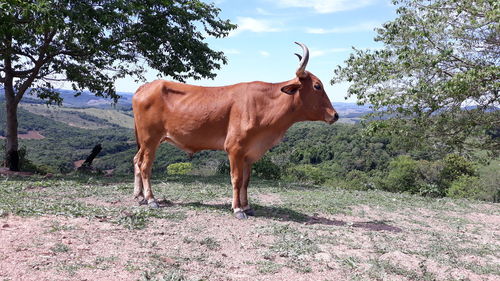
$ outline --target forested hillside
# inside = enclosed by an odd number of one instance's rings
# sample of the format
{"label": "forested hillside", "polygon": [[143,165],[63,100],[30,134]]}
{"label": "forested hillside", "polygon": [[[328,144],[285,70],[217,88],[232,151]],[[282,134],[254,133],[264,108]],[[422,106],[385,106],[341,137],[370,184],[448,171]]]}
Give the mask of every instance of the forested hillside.
{"label": "forested hillside", "polygon": [[[499,176],[496,170],[500,161],[488,161],[480,151],[471,155],[460,155],[430,147],[418,150],[408,150],[394,137],[369,136],[365,127],[349,118],[345,122],[332,125],[316,122],[305,122],[294,125],[288,132],[281,143],[266,154],[264,158],[254,165],[254,175],[263,178],[316,184],[362,190],[379,189],[397,192],[406,192],[430,196],[468,197],[492,201],[499,200]],[[23,104],[19,110],[19,122],[20,134],[37,132],[43,139],[21,139],[24,169],[45,173],[67,173],[75,171],[74,162],[85,159],[96,144],[101,144],[103,149],[94,162],[94,168],[98,171],[107,171],[116,174],[130,174],[132,170],[132,159],[136,151],[135,138],[133,132],[133,116],[130,109],[113,109],[52,107],[36,104]],[[155,174],[175,173],[208,175],[228,173],[229,168],[225,153],[220,151],[203,151],[190,158],[182,151],[168,144],[163,144],[158,151],[153,170]],[[0,121],[5,122],[5,111],[1,108]],[[358,118],[364,112],[350,109]]]}

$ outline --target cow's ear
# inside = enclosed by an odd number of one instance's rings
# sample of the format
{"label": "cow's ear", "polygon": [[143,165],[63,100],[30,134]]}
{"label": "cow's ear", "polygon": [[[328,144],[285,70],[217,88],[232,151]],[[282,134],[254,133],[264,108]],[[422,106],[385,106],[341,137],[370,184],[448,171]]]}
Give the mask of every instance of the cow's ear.
{"label": "cow's ear", "polygon": [[285,86],[281,88],[281,91],[287,94],[292,95],[296,93],[302,86],[300,83],[294,83]]}

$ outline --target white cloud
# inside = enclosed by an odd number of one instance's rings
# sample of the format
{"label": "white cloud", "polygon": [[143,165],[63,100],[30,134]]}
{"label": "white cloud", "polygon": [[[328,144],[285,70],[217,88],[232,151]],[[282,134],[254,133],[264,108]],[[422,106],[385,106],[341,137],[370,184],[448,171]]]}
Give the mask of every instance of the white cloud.
{"label": "white cloud", "polygon": [[316,34],[337,33],[349,33],[367,31],[372,31],[377,27],[381,26],[381,24],[377,22],[365,22],[363,23],[362,23],[350,26],[338,27],[333,28],[329,29],[319,28],[307,28],[306,31],[307,33]]}
{"label": "white cloud", "polygon": [[231,32],[230,37],[236,35],[244,31],[248,31],[257,33],[268,32],[277,32],[283,30],[277,26],[282,25],[278,22],[254,18],[250,17],[237,17],[236,25],[238,25],[237,29]]}
{"label": "white cloud", "polygon": [[277,0],[278,4],[283,7],[295,7],[310,8],[314,9],[318,13],[332,13],[342,11],[352,10],[364,7],[372,4],[376,0],[306,0],[308,1],[300,0]]}
{"label": "white cloud", "polygon": [[270,56],[270,53],[266,51],[259,51],[259,54],[264,57],[266,57]]}
{"label": "white cloud", "polygon": [[349,48],[333,48],[329,49],[311,49],[310,52],[310,56],[313,57],[318,57],[326,55],[331,53],[335,53],[346,52],[352,50]]}

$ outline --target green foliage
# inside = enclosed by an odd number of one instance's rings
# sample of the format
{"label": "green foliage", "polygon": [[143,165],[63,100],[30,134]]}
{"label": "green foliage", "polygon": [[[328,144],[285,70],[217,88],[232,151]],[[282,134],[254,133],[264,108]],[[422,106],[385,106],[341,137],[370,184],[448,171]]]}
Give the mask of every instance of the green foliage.
{"label": "green foliage", "polygon": [[395,192],[406,192],[428,196],[446,196],[449,192],[450,186],[457,180],[462,177],[476,178],[477,174],[475,164],[461,156],[454,154],[448,154],[445,158],[436,161],[420,160],[415,160],[406,155],[398,156],[390,162],[387,176],[383,183],[383,187],[387,190]]}
{"label": "green foliage", "polygon": [[272,180],[275,179],[279,179],[281,176],[281,171],[280,167],[271,161],[270,157],[266,156],[260,159],[260,160],[253,164],[253,174],[261,178],[266,179]]}
{"label": "green foliage", "polygon": [[385,183],[385,187],[388,191],[395,192],[401,192],[418,193],[419,189],[417,181],[418,169],[418,162],[414,160],[410,157],[406,155],[401,155],[392,160],[389,165],[389,172]]}
{"label": "green foliage", "polygon": [[[364,135],[364,125],[348,125],[340,124],[331,126],[315,123],[301,123],[293,126],[286,135],[283,142],[267,153],[262,159],[253,165],[253,175],[267,179],[275,179],[359,190],[382,189],[397,192],[406,192],[435,197],[446,196],[449,187],[458,178],[463,175],[479,176],[481,195],[473,198],[490,201],[498,200],[499,196],[498,162],[493,162],[487,169],[456,154],[442,156],[415,149],[406,151],[394,144],[399,138],[383,138],[376,136]],[[19,140],[29,153],[29,160],[40,173],[67,173],[73,171],[73,162],[85,158],[96,143],[103,143],[103,150],[94,163],[94,167],[100,170],[113,169],[113,175],[130,174],[133,168],[131,162],[137,150],[132,130],[120,127],[113,127],[106,130],[92,130],[72,127],[60,122],[28,112],[21,107],[19,113],[21,128],[40,132],[46,138],[38,140]],[[184,166],[191,166],[190,174],[201,174],[210,176],[215,173],[228,176],[230,168],[226,153],[219,151],[202,151],[190,158],[182,151],[168,144],[163,144],[158,149],[153,171],[157,176],[164,174],[166,166],[169,174],[172,167],[177,170],[173,173],[186,173]],[[302,155],[299,161],[295,155]],[[399,156],[403,154],[412,156]]]}
{"label": "green foliage", "polygon": [[179,162],[181,163],[176,163],[168,165],[167,168],[167,173],[170,175],[186,175],[192,172],[193,171],[193,167],[192,163],[186,162]]}
{"label": "green foliage", "polygon": [[32,161],[28,159],[26,147],[21,147],[18,152],[19,152],[19,162],[21,170],[24,171],[37,173],[44,174],[50,172],[52,172],[52,169],[46,166],[42,165],[36,166]]}
{"label": "green foliage", "polygon": [[447,196],[453,198],[463,198],[476,199],[480,199],[481,190],[480,185],[479,178],[475,176],[465,175],[460,175],[456,180],[452,182],[447,192]]}
{"label": "green foliage", "polygon": [[348,189],[363,190],[369,190],[376,189],[379,184],[378,182],[379,180],[377,176],[373,175],[369,175],[368,173],[358,170],[353,170],[349,172],[348,172],[345,178],[346,182],[346,183],[343,184],[343,187]]}
{"label": "green foliage", "polygon": [[449,154],[442,160],[443,164],[443,168],[441,172],[441,180],[443,184],[448,185],[457,179],[462,176],[476,176],[476,168],[472,162],[468,161],[463,157],[459,155],[453,154]]}
{"label": "green foliage", "polygon": [[[41,98],[60,103],[61,99],[56,91],[51,91],[53,80],[43,78],[52,78],[54,73],[64,75],[62,78],[71,82],[73,89],[78,90],[88,89],[95,94],[119,98],[114,89],[114,81],[127,75],[143,78],[145,64],[165,75],[181,81],[191,76],[196,79],[216,77],[213,71],[220,68],[220,62],[227,63],[222,52],[211,50],[204,40],[203,31],[210,36],[219,37],[227,36],[229,31],[235,28],[230,22],[219,18],[220,10],[213,5],[197,0],[153,1],[106,1],[96,5],[87,1],[65,1],[47,0],[45,1],[7,1],[0,4],[0,68],[13,68],[10,74],[19,79],[20,89],[30,87],[34,77],[40,81],[43,86],[33,90]],[[12,63],[4,65],[4,59]]]}
{"label": "green foliage", "polygon": [[286,171],[286,176],[289,180],[315,184],[320,184],[324,183],[327,179],[327,177],[319,167],[309,164],[298,165],[289,167]]}
{"label": "green foliage", "polygon": [[496,202],[500,202],[500,173],[498,172],[500,167],[500,159],[496,159],[487,165],[480,167],[479,172],[480,179],[480,183],[482,187],[483,193],[480,199],[487,201]]}
{"label": "green foliage", "polygon": [[[62,98],[59,91],[54,91],[60,81],[68,81],[78,97],[85,89],[98,96],[112,98],[115,104],[120,97],[115,90],[115,81],[126,76],[131,76],[143,81],[147,67],[157,70],[159,75],[168,76],[180,81],[190,78],[198,79],[216,77],[215,71],[228,61],[222,52],[213,50],[204,41],[206,36],[223,37],[236,27],[227,20],[221,20],[219,16],[220,10],[212,4],[208,4],[200,0],[150,1],[135,0],[131,1],[112,0],[99,2],[89,1],[71,1],[45,0],[43,1],[1,1],[0,7],[0,82],[3,87],[9,112],[6,125],[11,131],[7,140],[7,149],[13,160],[6,159],[11,169],[17,170],[16,152],[18,148],[15,128],[18,124],[16,118],[16,109],[26,91],[49,103],[62,104]],[[87,114],[78,117],[90,119]],[[96,121],[94,117],[87,121]]]}
{"label": "green foliage", "polygon": [[479,147],[498,154],[500,147],[500,139],[492,136],[491,132],[497,131],[500,126],[500,106],[498,92],[500,85],[500,68],[498,59],[500,51],[498,40],[498,23],[500,19],[500,6],[496,0],[443,0],[437,1],[415,0],[398,0],[393,3],[398,6],[396,19],[386,23],[376,30],[378,34],[375,40],[385,45],[381,50],[355,50],[346,61],[346,66],[336,68],[332,83],[347,81],[351,83],[347,96],[356,96],[361,104],[371,104],[375,110],[374,117],[384,116],[384,120],[371,124],[372,132],[397,136],[406,147],[430,148],[434,151],[448,153],[450,149],[467,149]]}

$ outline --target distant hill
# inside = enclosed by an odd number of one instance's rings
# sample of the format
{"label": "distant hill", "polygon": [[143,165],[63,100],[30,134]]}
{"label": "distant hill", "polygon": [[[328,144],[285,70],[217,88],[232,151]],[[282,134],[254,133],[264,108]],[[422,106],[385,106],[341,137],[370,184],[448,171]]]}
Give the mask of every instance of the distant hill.
{"label": "distant hill", "polygon": [[[87,108],[110,109],[130,110],[131,106],[133,93],[127,92],[117,92],[121,97],[116,105],[113,105],[111,100],[100,97],[97,97],[90,92],[87,91],[76,97],[75,96],[75,91],[62,89],[57,90],[63,99],[63,108],[66,107],[65,111],[71,110],[71,108],[79,108],[83,110]],[[363,115],[368,113],[372,110],[368,105],[360,106],[355,103],[341,102],[333,102],[334,106],[341,118],[338,122],[345,123],[358,123]],[[45,104],[45,101],[41,100],[35,96],[30,95],[29,91],[23,98],[21,102],[24,104]],[[99,114],[95,111],[91,112],[86,112],[97,117],[102,117],[103,110]],[[0,102],[2,102],[5,98],[3,89],[0,87]],[[40,112],[34,112],[32,107],[31,112],[40,114]],[[123,127],[130,127],[130,125],[126,125]],[[125,121],[129,124],[130,124],[130,121]],[[41,114],[46,116],[48,114]],[[58,120],[63,122],[63,120]]]}
{"label": "distant hill", "polygon": [[[60,95],[63,99],[63,107],[92,108],[111,108],[112,104],[112,100],[96,96],[90,92],[86,91],[80,95],[75,97],[75,91],[62,89],[55,90],[60,93]],[[115,106],[120,107],[130,107],[133,93],[121,92],[117,92],[121,97],[118,102]],[[34,95],[30,95],[29,91],[23,96],[22,103],[41,104],[45,104],[45,101],[40,99]],[[3,88],[0,88],[0,102],[4,101],[5,97]]]}

